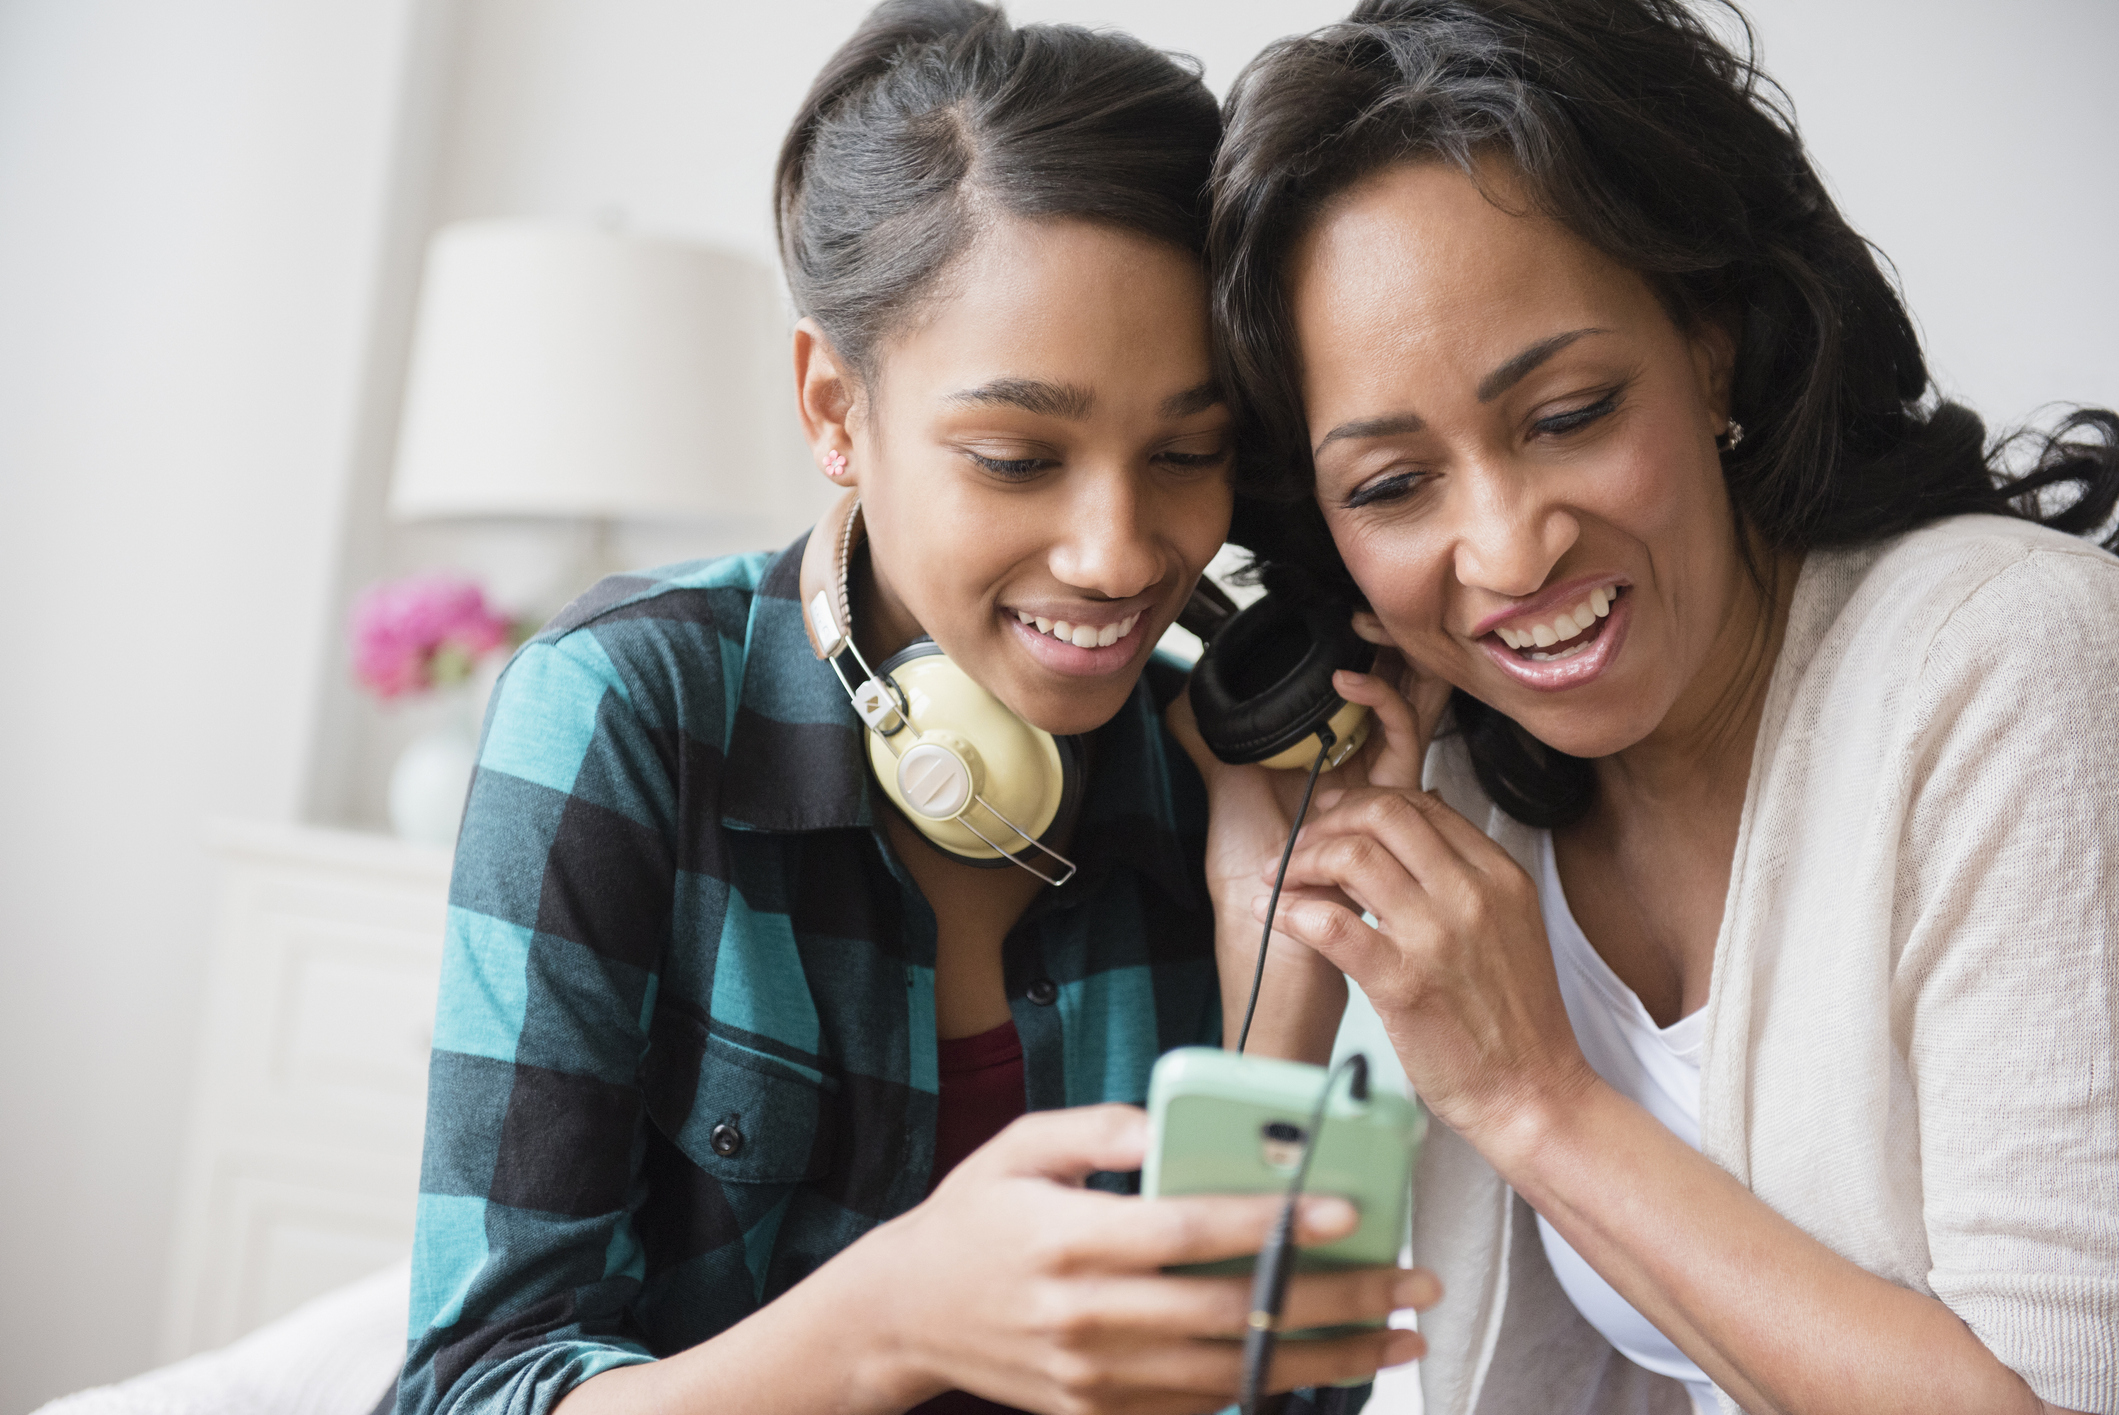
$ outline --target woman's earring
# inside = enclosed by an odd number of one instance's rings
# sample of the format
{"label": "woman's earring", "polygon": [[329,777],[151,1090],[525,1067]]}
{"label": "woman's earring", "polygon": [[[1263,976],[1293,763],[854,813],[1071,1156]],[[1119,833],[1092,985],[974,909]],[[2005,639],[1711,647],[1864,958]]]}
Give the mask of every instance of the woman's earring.
{"label": "woman's earring", "polygon": [[848,466],[845,454],[837,449],[832,449],[823,456],[821,464],[825,474],[835,480],[843,478],[848,473]]}
{"label": "woman's earring", "polygon": [[1731,418],[1726,424],[1724,433],[1716,439],[1717,447],[1724,452],[1730,451],[1737,447],[1745,435],[1743,425]]}

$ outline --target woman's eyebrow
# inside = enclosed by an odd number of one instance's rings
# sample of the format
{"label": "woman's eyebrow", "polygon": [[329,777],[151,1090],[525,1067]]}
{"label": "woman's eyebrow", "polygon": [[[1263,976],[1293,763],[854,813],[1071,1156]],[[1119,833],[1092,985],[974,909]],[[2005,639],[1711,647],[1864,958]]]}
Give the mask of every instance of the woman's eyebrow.
{"label": "woman's eyebrow", "polygon": [[1579,329],[1555,335],[1540,341],[1512,357],[1488,374],[1478,385],[1475,391],[1478,402],[1485,403],[1492,401],[1529,374],[1548,359],[1578,339],[1590,335],[1611,332],[1605,329],[1592,327]]}
{"label": "woman's eyebrow", "polygon": [[1405,413],[1351,421],[1335,426],[1316,445],[1312,455],[1320,454],[1326,445],[1341,440],[1396,435],[1420,431],[1425,425],[1423,420],[1415,414]]}
{"label": "woman's eyebrow", "polygon": [[948,395],[945,401],[953,404],[973,406],[1011,406],[1036,414],[1075,420],[1087,416],[1094,402],[1093,393],[1076,386],[1019,378],[1002,378]]}

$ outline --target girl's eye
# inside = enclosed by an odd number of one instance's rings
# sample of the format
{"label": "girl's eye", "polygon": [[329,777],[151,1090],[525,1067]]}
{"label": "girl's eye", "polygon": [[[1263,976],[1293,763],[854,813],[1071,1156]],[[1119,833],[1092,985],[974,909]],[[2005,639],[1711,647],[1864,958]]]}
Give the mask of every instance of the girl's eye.
{"label": "girl's eye", "polygon": [[1018,480],[1026,479],[1054,464],[1049,459],[1035,458],[1002,459],[989,457],[968,449],[966,455],[983,470],[1000,477]]}
{"label": "girl's eye", "polygon": [[1596,422],[1614,410],[1619,396],[1615,391],[1605,395],[1594,403],[1538,420],[1533,426],[1533,432],[1550,436],[1565,435]]}
{"label": "girl's eye", "polygon": [[1347,510],[1400,501],[1411,495],[1429,477],[1427,472],[1409,470],[1383,476],[1363,485],[1347,496],[1342,505]]}
{"label": "girl's eye", "polygon": [[1192,452],[1164,451],[1156,454],[1156,460],[1179,471],[1200,471],[1218,467],[1226,461],[1229,454],[1225,448],[1205,453]]}

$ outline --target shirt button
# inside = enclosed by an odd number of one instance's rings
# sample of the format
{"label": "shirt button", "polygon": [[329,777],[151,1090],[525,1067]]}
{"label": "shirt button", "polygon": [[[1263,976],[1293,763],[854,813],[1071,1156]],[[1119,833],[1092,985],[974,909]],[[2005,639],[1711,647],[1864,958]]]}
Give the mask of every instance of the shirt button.
{"label": "shirt button", "polygon": [[1059,990],[1057,985],[1049,978],[1040,977],[1030,982],[1026,989],[1026,997],[1033,1004],[1039,1006],[1049,1006],[1056,1000]]}
{"label": "shirt button", "polygon": [[734,1123],[725,1121],[712,1128],[709,1137],[710,1146],[717,1155],[726,1158],[735,1156],[743,1147],[746,1139]]}

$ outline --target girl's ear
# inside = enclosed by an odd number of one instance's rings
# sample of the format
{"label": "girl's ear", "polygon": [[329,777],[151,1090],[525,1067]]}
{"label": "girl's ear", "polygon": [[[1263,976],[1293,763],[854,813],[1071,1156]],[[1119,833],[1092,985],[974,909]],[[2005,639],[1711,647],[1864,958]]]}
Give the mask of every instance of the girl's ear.
{"label": "girl's ear", "polygon": [[855,382],[819,326],[806,316],[797,322],[792,338],[799,418],[806,438],[820,467],[835,485],[849,488],[858,484],[858,474],[850,464],[858,402]]}

